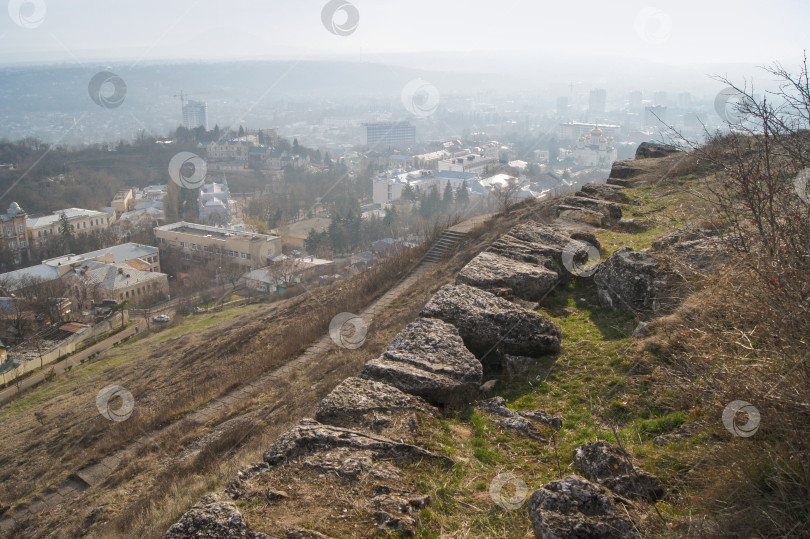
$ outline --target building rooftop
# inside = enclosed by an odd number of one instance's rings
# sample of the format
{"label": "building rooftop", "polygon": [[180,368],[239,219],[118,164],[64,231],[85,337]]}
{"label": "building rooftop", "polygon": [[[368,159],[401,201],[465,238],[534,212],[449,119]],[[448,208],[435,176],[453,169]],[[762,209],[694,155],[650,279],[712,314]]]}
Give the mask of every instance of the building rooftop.
{"label": "building rooftop", "polygon": [[41,264],[54,267],[65,264],[78,263],[83,261],[96,259],[108,254],[113,254],[113,263],[124,263],[134,259],[157,255],[160,250],[156,247],[149,246],[135,243],[128,243],[111,247],[78,255],[71,254],[46,260]]}
{"label": "building rooftop", "polygon": [[73,273],[87,286],[97,286],[102,289],[110,291],[122,290],[140,284],[162,279],[165,274],[138,270],[134,268],[117,264],[107,264],[88,260],[75,268]]}
{"label": "building rooftop", "polygon": [[181,221],[179,222],[155,228],[155,231],[184,233],[205,237],[212,237],[224,240],[230,238],[246,239],[253,241],[269,241],[277,239],[278,236],[267,235],[232,229],[198,224]]}
{"label": "building rooftop", "polygon": [[36,280],[51,281],[59,278],[59,271],[58,267],[42,264],[25,268],[2,274],[0,274],[0,282],[9,292],[13,292],[27,285],[26,281]]}
{"label": "building rooftop", "polygon": [[10,221],[15,217],[19,215],[25,215],[25,211],[21,208],[17,202],[12,202],[9,207],[7,213],[3,214],[0,214],[0,220],[5,221]]}
{"label": "building rooftop", "polygon": [[58,223],[64,213],[69,220],[80,218],[91,217],[89,218],[98,217],[100,218],[108,215],[104,212],[77,208],[68,208],[63,210],[59,210],[51,215],[36,217],[28,217],[26,227],[33,229],[52,226]]}

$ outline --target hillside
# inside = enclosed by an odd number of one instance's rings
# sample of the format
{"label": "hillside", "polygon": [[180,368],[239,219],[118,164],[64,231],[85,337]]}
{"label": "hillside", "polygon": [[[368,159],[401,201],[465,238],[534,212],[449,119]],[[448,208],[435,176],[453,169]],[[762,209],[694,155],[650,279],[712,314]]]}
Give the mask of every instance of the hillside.
{"label": "hillside", "polygon": [[[717,214],[706,197],[719,166],[692,154],[664,152],[668,156],[616,164],[610,186],[587,186],[578,196],[512,210],[518,225],[479,239],[470,250],[483,253],[462,267],[455,286],[442,286],[407,327],[402,328],[382,356],[368,350],[366,365],[321,401],[313,417],[291,427],[264,450],[260,463],[243,467],[224,488],[202,499],[168,531],[166,538],[187,537],[199,532],[219,536],[354,537],[358,536],[481,537],[598,537],[718,535],[756,528],[759,535],[800,535],[806,526],[807,503],[789,499],[806,493],[807,483],[786,469],[767,466],[786,452],[773,442],[781,427],[761,423],[764,436],[749,438],[759,428],[760,411],[740,401],[740,387],[715,383],[719,377],[750,365],[698,355],[683,341],[696,340],[722,315],[717,303],[730,300],[720,281],[734,257],[729,236],[715,226]],[[770,407],[762,389],[750,385],[742,395]],[[756,476],[787,492],[769,494],[752,480]],[[789,373],[781,366],[772,372],[784,382]],[[738,511],[748,510],[758,508],[741,523]],[[739,461],[741,452],[751,454],[751,462]],[[716,353],[704,339],[702,352]],[[599,268],[592,272],[593,257],[601,259]],[[739,319],[735,331],[749,330]]]}
{"label": "hillside", "polygon": [[[728,295],[745,275],[734,272],[733,254],[713,224],[716,212],[705,197],[719,168],[694,154],[675,154],[616,163],[609,186],[589,186],[576,196],[519,205],[469,232],[452,257],[436,265],[418,266],[419,253],[368,276],[341,283],[281,303],[183,320],[178,326],[125,345],[96,362],[47,383],[0,412],[6,438],[0,458],[4,505],[11,505],[16,535],[103,536],[186,537],[198,533],[219,537],[341,537],[374,536],[465,537],[525,537],[578,525],[604,531],[604,536],[706,536],[754,525],[760,535],[801,532],[802,501],[794,505],[796,520],[768,531],[763,524],[780,510],[779,499],[806,500],[806,481],[781,481],[766,457],[786,454],[773,440],[795,444],[764,406],[759,436],[736,436],[734,416],[729,429],[721,419],[729,403],[763,396],[755,381],[736,385],[737,375],[776,348],[760,330],[746,326],[744,307]],[[368,309],[375,299],[389,297],[374,312],[362,347],[345,349],[322,337],[335,313]],[[94,401],[99,389],[113,382],[129,389],[136,399],[130,419],[114,424],[99,415]],[[132,446],[99,480],[68,499],[54,496],[123,448]],[[713,324],[723,326],[724,335],[743,334],[724,343],[709,340]],[[554,494],[561,491],[595,505],[586,511]],[[760,509],[745,522],[737,515],[753,504]],[[756,482],[773,486],[767,504]],[[725,305],[741,318],[721,319]],[[311,341],[318,350],[301,362]],[[798,422],[794,431],[804,437],[807,425]]]}

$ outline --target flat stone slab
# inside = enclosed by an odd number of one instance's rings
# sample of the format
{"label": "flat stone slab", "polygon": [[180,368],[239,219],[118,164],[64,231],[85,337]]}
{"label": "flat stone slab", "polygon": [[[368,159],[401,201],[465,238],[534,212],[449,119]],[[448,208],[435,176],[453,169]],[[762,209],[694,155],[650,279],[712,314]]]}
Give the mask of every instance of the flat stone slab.
{"label": "flat stone slab", "polygon": [[574,195],[600,199],[623,204],[628,204],[633,201],[623,192],[624,187],[603,183],[587,183],[581,187],[579,191]]}
{"label": "flat stone slab", "polygon": [[263,459],[269,466],[277,466],[295,458],[338,449],[367,453],[374,459],[401,461],[431,460],[450,465],[454,462],[447,457],[437,455],[420,447],[365,433],[360,431],[329,426],[310,419],[305,419],[278,437],[268,450],[263,453]]}
{"label": "flat stone slab", "polygon": [[530,301],[538,301],[545,297],[558,283],[559,277],[557,273],[542,266],[514,260],[494,253],[482,252],[461,269],[457,277],[456,284],[465,284],[487,290],[509,288],[516,297]]}
{"label": "flat stone slab", "polygon": [[569,230],[543,225],[530,221],[513,227],[508,233],[502,236],[492,244],[488,251],[505,257],[524,262],[540,265],[560,275],[570,274],[563,260],[563,253],[567,252],[578,258],[584,255],[587,259],[587,252],[590,245],[597,249],[601,246],[593,234],[579,230]]}
{"label": "flat stone slab", "polygon": [[347,428],[365,426],[372,422],[376,419],[377,414],[391,414],[420,412],[434,416],[438,411],[421,398],[404,392],[394,386],[372,380],[355,377],[350,377],[345,380],[320,402],[315,417],[317,421],[329,425]]}

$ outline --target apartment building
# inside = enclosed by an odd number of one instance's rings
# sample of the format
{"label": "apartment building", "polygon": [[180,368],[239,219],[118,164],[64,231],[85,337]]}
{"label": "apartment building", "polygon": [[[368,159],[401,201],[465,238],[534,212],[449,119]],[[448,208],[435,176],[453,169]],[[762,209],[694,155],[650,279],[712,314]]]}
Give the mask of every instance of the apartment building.
{"label": "apartment building", "polygon": [[26,220],[27,216],[25,212],[16,202],[12,202],[9,207],[7,212],[0,215],[0,243],[6,250],[11,252],[15,263],[19,263],[24,255],[27,257],[29,245],[26,233]]}
{"label": "apartment building", "polygon": [[411,145],[416,142],[416,127],[407,122],[377,122],[363,124],[362,137],[362,145],[367,146],[381,148],[392,147],[401,147]]}
{"label": "apartment building", "polygon": [[109,206],[115,208],[119,215],[131,210],[134,199],[133,189],[128,188],[117,191]]}
{"label": "apartment building", "polygon": [[249,159],[250,143],[246,141],[231,140],[221,142],[215,141],[210,143],[206,146],[207,156],[208,160],[215,161],[236,161],[242,163],[247,163]]}
{"label": "apartment building", "polygon": [[184,259],[199,262],[216,261],[222,265],[233,264],[243,267],[247,271],[266,266],[269,259],[281,253],[282,247],[281,237],[190,223],[183,221],[154,228],[161,249],[178,251]]}
{"label": "apartment building", "polygon": [[0,275],[0,289],[10,293],[32,286],[37,286],[53,281],[65,281],[64,289],[74,303],[83,306],[92,301],[99,302],[105,299],[120,301],[128,299],[139,305],[166,298],[168,294],[168,277],[160,271],[159,248],[133,243],[129,243],[78,255],[72,254],[46,260],[41,264]]}
{"label": "apartment building", "polygon": [[68,208],[49,215],[38,217],[29,217],[26,222],[26,226],[29,244],[36,245],[59,233],[63,215],[67,218],[67,222],[74,233],[86,233],[98,230],[106,230],[110,224],[110,216],[105,212],[75,208]]}

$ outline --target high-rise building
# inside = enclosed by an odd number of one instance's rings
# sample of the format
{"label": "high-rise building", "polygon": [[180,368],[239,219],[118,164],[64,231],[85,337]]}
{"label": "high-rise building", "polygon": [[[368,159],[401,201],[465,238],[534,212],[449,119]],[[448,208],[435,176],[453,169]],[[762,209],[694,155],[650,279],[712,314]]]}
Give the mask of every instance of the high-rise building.
{"label": "high-rise building", "polygon": [[604,89],[597,88],[590,91],[589,100],[589,113],[591,116],[596,115],[603,115],[606,110],[606,90]]}
{"label": "high-rise building", "polygon": [[667,93],[663,91],[659,91],[654,93],[653,98],[653,106],[662,106],[667,107]]}
{"label": "high-rise building", "polygon": [[208,124],[208,118],[207,103],[198,101],[189,100],[183,107],[183,124],[186,129],[192,129],[201,126],[207,131],[209,129]]}
{"label": "high-rise building", "polygon": [[363,124],[362,144],[380,149],[391,146],[406,146],[416,143],[416,128],[408,122],[380,122],[378,123],[369,123]]}

